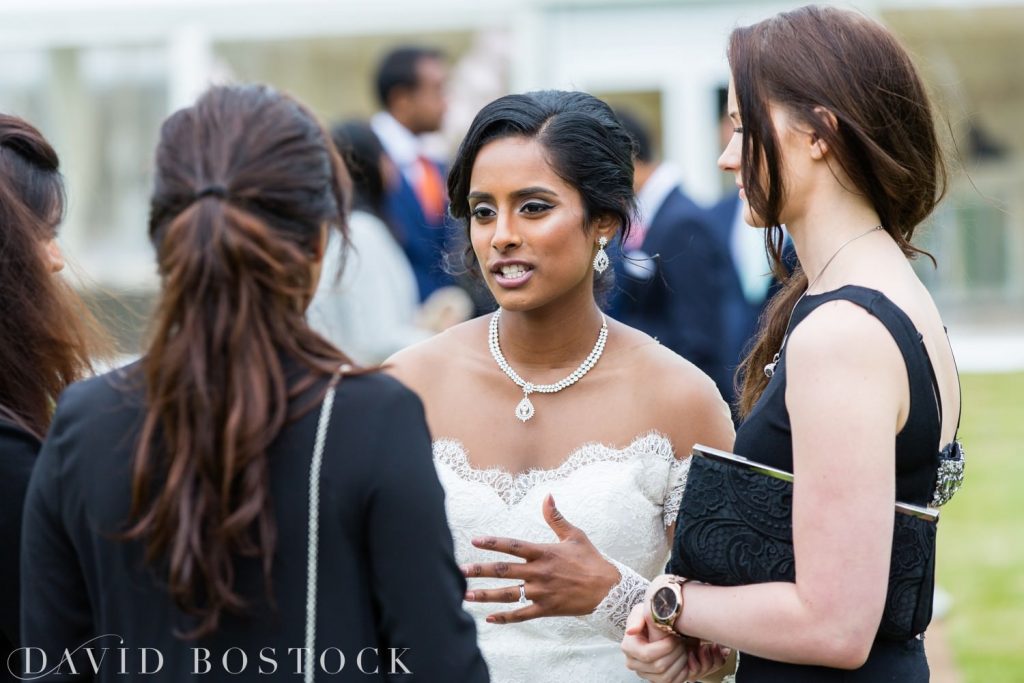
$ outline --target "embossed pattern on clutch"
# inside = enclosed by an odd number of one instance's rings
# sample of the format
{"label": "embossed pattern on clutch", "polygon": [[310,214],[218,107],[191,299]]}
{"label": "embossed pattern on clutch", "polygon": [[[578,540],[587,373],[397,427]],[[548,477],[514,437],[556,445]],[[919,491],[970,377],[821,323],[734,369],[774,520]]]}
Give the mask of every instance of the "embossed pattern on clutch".
{"label": "embossed pattern on clutch", "polygon": [[[792,475],[751,461],[746,464],[708,457],[698,446],[694,452],[686,488],[683,495],[668,572],[710,584],[731,586],[779,581],[792,582],[796,579],[792,540]],[[934,580],[935,543],[938,514],[936,510],[901,503],[896,511],[888,591],[878,636],[895,640],[905,640],[923,633],[931,619]]]}

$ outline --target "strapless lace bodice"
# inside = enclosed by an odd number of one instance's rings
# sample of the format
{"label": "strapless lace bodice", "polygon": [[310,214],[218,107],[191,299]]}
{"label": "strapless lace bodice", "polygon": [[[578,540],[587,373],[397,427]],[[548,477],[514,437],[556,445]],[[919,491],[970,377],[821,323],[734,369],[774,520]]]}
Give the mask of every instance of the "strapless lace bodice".
{"label": "strapless lace bodice", "polygon": [[[513,537],[535,542],[558,541],[542,516],[542,501],[550,492],[567,520],[585,532],[598,549],[617,565],[624,578],[589,617],[553,617],[504,626],[485,623],[486,614],[511,608],[507,605],[464,603],[467,609],[477,620],[480,645],[495,682],[550,681],[638,681],[626,667],[618,645],[630,606],[642,599],[648,580],[662,572],[671,549],[665,528],[675,521],[690,460],[676,460],[671,440],[657,432],[637,437],[623,449],[593,442],[577,449],[559,467],[515,474],[499,469],[477,469],[471,466],[468,453],[458,440],[441,439],[434,442],[435,466],[446,493],[446,506],[458,563],[489,562],[510,557],[472,547],[471,539],[486,535]],[[511,582],[494,579],[469,579],[469,589],[507,585]]]}

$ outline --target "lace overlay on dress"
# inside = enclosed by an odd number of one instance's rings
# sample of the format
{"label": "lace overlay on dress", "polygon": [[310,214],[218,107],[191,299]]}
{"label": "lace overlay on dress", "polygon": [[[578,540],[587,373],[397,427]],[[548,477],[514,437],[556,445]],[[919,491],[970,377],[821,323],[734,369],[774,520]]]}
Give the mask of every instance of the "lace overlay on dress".
{"label": "lace overlay on dress", "polygon": [[[586,443],[575,450],[557,467],[514,474],[500,468],[475,469],[464,446],[454,438],[434,441],[435,466],[446,492],[446,506],[458,563],[509,561],[507,556],[473,547],[472,538],[487,535],[519,538],[532,542],[549,543],[558,541],[542,515],[542,502],[550,492],[567,520],[584,531],[620,573],[620,581],[589,616],[579,617],[552,617],[511,625],[486,624],[486,615],[519,607],[515,605],[465,603],[466,610],[476,618],[480,644],[494,681],[638,680],[624,665],[619,645],[630,609],[644,597],[649,580],[663,571],[670,547],[665,529],[675,521],[690,461],[677,461],[669,438],[655,431],[638,436],[623,449],[600,443]],[[495,579],[469,579],[470,589],[501,587],[516,583]]]}
{"label": "lace overlay on dress", "polygon": [[590,614],[579,618],[607,638],[615,642],[620,642],[624,636],[628,617],[633,607],[644,600],[650,581],[616,560],[605,555],[605,558],[617,568],[620,574],[620,580]]}
{"label": "lace overlay on dress", "polygon": [[653,431],[636,438],[625,448],[619,449],[602,443],[592,442],[579,447],[558,467],[550,469],[539,468],[516,474],[499,467],[479,469],[472,466],[467,452],[460,440],[448,438],[437,439],[432,443],[435,463],[444,465],[462,479],[487,485],[509,506],[518,504],[530,490],[543,483],[565,478],[582,467],[598,462],[623,462],[635,457],[637,451],[650,453],[670,464],[670,485],[669,494],[664,503],[663,521],[666,528],[675,522],[690,466],[690,459],[677,460],[670,439],[657,432]]}

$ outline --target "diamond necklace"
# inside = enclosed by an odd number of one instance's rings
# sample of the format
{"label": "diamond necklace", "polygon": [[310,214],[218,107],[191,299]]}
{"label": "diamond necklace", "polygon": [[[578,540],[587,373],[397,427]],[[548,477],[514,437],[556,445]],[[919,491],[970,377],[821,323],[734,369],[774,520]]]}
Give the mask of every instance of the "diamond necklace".
{"label": "diamond necklace", "polygon": [[604,350],[608,334],[607,320],[602,313],[602,326],[596,344],[585,360],[570,375],[552,384],[535,384],[525,381],[509,364],[502,354],[498,339],[498,325],[502,309],[498,308],[492,316],[489,326],[489,337],[488,341],[491,354],[500,369],[518,386],[524,391],[524,397],[515,408],[515,416],[524,423],[533,417],[535,409],[529,398],[531,393],[556,393],[576,383],[596,365]]}
{"label": "diamond necklace", "polygon": [[882,229],[882,225],[877,225],[868,231],[855,236],[846,241],[835,251],[812,281],[808,285],[796,302],[791,311],[784,336],[778,351],[774,355],[772,361],[764,366],[764,373],[770,380],[774,374],[775,368],[778,363],[789,336],[793,313],[800,302],[817,282],[828,267],[843,249],[851,243],[876,231]]}

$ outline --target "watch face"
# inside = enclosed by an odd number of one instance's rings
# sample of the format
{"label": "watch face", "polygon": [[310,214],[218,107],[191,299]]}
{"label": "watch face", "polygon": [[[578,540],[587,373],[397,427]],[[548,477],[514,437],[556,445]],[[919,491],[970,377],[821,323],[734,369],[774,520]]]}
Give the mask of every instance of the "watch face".
{"label": "watch face", "polygon": [[671,617],[675,611],[678,605],[677,597],[674,591],[668,587],[663,587],[656,591],[652,599],[652,612],[654,616],[660,619],[667,619]]}

